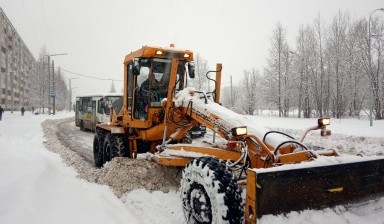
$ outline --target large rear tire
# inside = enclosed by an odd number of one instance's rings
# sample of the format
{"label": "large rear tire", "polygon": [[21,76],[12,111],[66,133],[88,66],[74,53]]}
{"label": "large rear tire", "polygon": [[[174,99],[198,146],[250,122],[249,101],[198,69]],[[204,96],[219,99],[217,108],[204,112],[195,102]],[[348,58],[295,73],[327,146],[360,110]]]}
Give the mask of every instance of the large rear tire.
{"label": "large rear tire", "polygon": [[103,146],[102,144],[104,140],[104,136],[103,132],[97,129],[96,130],[93,142],[93,151],[94,157],[95,167],[100,168],[104,164],[103,157]]}
{"label": "large rear tire", "polygon": [[225,164],[214,158],[208,157],[201,157],[190,162],[183,171],[183,176],[181,182],[181,195],[184,213],[188,223],[200,223],[204,224],[213,223],[243,223],[244,219],[244,203],[241,195],[242,189],[237,185],[235,175],[233,175],[231,171],[226,170]]}
{"label": "large rear tire", "polygon": [[115,157],[128,157],[130,153],[129,152],[129,148],[127,143],[123,135],[113,135],[108,133],[105,137],[103,148],[104,154],[103,154],[104,159],[103,163],[110,161]]}
{"label": "large rear tire", "polygon": [[129,148],[126,140],[124,136],[125,135],[113,135],[113,144],[111,148],[110,149],[109,156],[110,154],[110,159],[112,159],[115,157],[128,157],[130,154]]}

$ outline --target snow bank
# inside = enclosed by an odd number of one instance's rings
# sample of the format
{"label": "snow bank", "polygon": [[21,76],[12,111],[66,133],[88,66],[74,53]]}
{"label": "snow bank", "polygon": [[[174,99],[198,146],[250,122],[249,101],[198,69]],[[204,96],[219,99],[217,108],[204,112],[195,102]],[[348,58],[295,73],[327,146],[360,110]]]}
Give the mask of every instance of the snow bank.
{"label": "snow bank", "polygon": [[37,116],[27,113],[23,117],[16,113],[12,114],[6,114],[0,124],[0,223],[6,224],[29,223],[64,223],[101,223],[126,223],[127,219],[132,223],[139,223],[139,221],[107,187],[94,184],[78,179],[75,171],[62,163],[60,157],[56,154],[47,152],[42,143],[43,137],[41,122],[49,117],[53,119],[67,117],[66,113],[55,116],[41,115]]}
{"label": "snow bank", "polygon": [[83,159],[83,157],[74,151],[63,146],[58,139],[55,130],[58,123],[71,121],[74,122],[73,118],[69,118],[69,120],[47,120],[42,124],[44,131],[45,137],[47,140],[45,144],[47,149],[59,154],[67,165],[74,167],[78,173],[79,177],[91,182],[110,186],[117,196],[120,197],[132,190],[142,188],[152,191],[157,190],[167,192],[171,189],[176,190],[179,186],[181,175],[181,171],[176,168],[161,166],[152,161],[149,161],[144,158],[135,160],[126,158],[115,158],[109,162],[101,169],[97,169],[91,164]]}

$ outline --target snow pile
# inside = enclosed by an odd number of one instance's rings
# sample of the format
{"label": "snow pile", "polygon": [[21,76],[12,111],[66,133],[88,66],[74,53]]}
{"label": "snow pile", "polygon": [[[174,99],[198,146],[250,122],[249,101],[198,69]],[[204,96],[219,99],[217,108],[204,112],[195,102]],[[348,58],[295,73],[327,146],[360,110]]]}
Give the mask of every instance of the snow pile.
{"label": "snow pile", "polygon": [[[68,122],[68,118],[67,120],[48,120],[42,123],[45,139],[46,137],[45,147],[49,150],[59,154],[67,165],[75,168],[78,173],[78,177],[82,178],[90,182],[107,185],[112,188],[113,192],[119,197],[132,190],[143,188],[150,191],[158,190],[165,192],[178,189],[181,177],[181,171],[176,168],[162,166],[155,163],[155,162],[144,159],[139,159],[135,160],[126,158],[116,158],[104,165],[103,169],[96,169],[92,163],[85,161],[83,157],[73,150],[62,145],[57,136],[56,130],[57,125],[62,122]],[[69,121],[73,121],[72,117]]]}

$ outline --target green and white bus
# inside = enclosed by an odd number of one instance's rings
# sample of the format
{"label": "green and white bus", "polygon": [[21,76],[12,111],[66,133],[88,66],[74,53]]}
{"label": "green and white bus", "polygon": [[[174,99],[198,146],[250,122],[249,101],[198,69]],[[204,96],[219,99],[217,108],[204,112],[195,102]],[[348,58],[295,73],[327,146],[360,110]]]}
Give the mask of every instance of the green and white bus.
{"label": "green and white bus", "polygon": [[78,128],[79,126],[81,130],[89,130],[94,131],[97,124],[102,123],[109,122],[110,118],[109,113],[110,115],[110,108],[112,105],[118,114],[122,106],[123,100],[123,93],[104,93],[106,94],[101,94],[78,96],[76,97],[75,118],[75,123]]}

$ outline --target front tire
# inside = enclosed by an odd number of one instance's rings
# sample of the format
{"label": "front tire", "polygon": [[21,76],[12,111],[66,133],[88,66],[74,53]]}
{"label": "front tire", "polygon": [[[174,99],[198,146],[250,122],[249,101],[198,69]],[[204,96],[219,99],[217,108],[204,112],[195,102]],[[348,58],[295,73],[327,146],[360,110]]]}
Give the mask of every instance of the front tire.
{"label": "front tire", "polygon": [[237,185],[235,175],[233,175],[231,171],[227,170],[225,165],[215,158],[207,157],[200,157],[190,162],[183,171],[183,176],[181,182],[181,198],[182,198],[184,214],[188,223],[199,223],[203,224],[214,223],[243,223],[244,217],[244,204],[241,195],[242,189]]}

